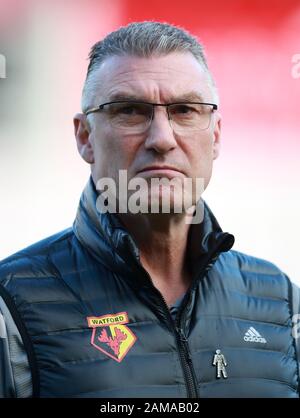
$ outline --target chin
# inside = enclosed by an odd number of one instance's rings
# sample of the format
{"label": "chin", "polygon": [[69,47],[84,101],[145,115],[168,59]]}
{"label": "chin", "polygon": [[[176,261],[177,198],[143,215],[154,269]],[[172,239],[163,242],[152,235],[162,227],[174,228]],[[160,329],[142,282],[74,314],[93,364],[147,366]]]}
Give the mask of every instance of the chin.
{"label": "chin", "polygon": [[176,194],[168,189],[160,188],[160,191],[152,191],[151,195],[148,196],[148,205],[149,213],[171,213],[171,214],[175,213],[179,214],[181,213],[185,213],[185,208],[183,198],[181,194]]}

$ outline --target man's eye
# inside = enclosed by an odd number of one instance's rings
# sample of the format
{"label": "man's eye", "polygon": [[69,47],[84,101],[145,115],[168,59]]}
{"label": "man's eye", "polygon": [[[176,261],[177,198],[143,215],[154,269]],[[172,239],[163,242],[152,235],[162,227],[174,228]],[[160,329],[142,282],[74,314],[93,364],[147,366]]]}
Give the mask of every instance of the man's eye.
{"label": "man's eye", "polygon": [[122,114],[130,115],[139,113],[137,107],[132,105],[125,105],[118,108],[117,113]]}
{"label": "man's eye", "polygon": [[112,114],[118,116],[134,116],[147,115],[149,112],[149,108],[146,106],[142,104],[123,103],[121,104],[115,104],[112,109]]}
{"label": "man's eye", "polygon": [[174,107],[173,106],[172,113],[179,114],[191,114],[195,112],[196,111],[194,107],[187,105],[181,104],[183,105],[178,105]]}

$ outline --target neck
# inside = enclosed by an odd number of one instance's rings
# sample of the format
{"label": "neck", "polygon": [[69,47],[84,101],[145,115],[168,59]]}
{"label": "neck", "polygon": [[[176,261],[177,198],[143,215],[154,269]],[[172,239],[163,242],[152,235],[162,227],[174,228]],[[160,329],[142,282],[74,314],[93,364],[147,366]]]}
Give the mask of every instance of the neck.
{"label": "neck", "polygon": [[187,224],[185,215],[181,214],[140,214],[136,215],[128,214],[118,214],[119,217],[135,241],[140,251],[140,262],[150,275],[154,285],[159,289],[168,304],[172,303],[187,290],[191,281],[191,275],[188,268],[186,255],[188,235],[190,224]]}

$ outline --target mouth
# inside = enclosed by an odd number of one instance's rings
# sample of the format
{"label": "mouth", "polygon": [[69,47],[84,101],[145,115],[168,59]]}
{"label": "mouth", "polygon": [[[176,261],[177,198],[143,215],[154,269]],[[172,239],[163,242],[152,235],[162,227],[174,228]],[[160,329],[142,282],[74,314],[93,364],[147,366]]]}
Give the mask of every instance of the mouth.
{"label": "mouth", "polygon": [[174,167],[168,166],[157,166],[153,165],[153,166],[146,167],[141,170],[138,171],[137,174],[146,174],[146,175],[155,177],[157,176],[161,176],[173,178],[174,177],[183,176],[184,174],[183,172],[178,169]]}

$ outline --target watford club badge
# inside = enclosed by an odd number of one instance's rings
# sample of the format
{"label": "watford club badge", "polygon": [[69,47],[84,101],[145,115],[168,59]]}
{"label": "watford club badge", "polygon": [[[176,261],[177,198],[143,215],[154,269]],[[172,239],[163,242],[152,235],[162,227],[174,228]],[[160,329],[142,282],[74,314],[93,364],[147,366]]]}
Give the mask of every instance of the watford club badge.
{"label": "watford club badge", "polygon": [[121,362],[134,344],[137,338],[129,328],[125,324],[129,323],[127,312],[123,312],[116,314],[109,314],[98,317],[87,317],[88,325],[92,330],[91,344],[97,349],[118,362]]}

